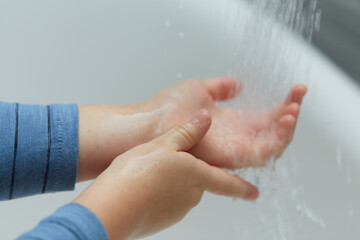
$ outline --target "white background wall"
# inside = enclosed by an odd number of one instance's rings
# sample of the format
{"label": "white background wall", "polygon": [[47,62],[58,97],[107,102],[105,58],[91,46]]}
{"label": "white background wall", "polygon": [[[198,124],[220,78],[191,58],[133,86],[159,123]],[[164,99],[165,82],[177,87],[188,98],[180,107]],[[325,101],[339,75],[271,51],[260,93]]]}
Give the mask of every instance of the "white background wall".
{"label": "white background wall", "polygon": [[[147,99],[163,88],[185,78],[202,78],[227,75],[233,47],[225,38],[217,20],[221,17],[226,18],[227,9],[231,4],[219,9],[210,1],[184,1],[146,0],[100,1],[89,0],[65,1],[42,0],[26,1],[0,1],[0,100],[39,104],[58,103],[99,104],[131,103]],[[320,78],[319,83],[329,82],[330,86],[322,84],[309,94],[311,101],[306,101],[295,141],[280,163],[284,165],[298,162],[290,181],[304,190],[301,198],[326,224],[326,230],[296,211],[296,206],[289,203],[289,212],[293,212],[295,226],[293,239],[360,239],[360,215],[358,187],[360,180],[357,174],[359,153],[350,143],[355,142],[347,137],[352,134],[356,140],[360,135],[354,124],[359,119],[355,109],[347,111],[343,107],[347,102],[332,101],[338,91],[344,89],[350,92],[346,95],[358,104],[358,99],[348,85],[333,89],[336,79],[347,79],[344,75],[336,70],[320,70],[335,67],[326,63],[313,70],[312,78]],[[201,204],[179,225],[150,239],[265,239],[266,234],[258,223],[253,205],[220,197],[205,195]],[[41,219],[72,199],[86,187],[87,183],[78,185],[75,192],[51,194],[0,203],[0,239],[12,239],[32,227]],[[343,145],[341,157],[344,161],[344,168],[337,167],[338,147]],[[341,136],[332,130],[338,123],[346,125]],[[324,96],[331,101],[314,100]],[[203,18],[215,12],[215,17]],[[345,179],[351,176],[350,185]]]}

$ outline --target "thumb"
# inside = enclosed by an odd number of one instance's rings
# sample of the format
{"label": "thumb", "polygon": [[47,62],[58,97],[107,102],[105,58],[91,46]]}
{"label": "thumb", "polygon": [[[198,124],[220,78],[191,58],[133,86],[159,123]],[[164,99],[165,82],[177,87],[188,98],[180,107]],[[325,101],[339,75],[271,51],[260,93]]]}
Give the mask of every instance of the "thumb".
{"label": "thumb", "polygon": [[211,116],[208,110],[201,110],[195,114],[191,119],[184,123],[174,128],[163,135],[156,139],[156,141],[162,144],[169,145],[177,151],[187,151],[194,147],[198,143],[199,143],[206,134],[211,124]]}
{"label": "thumb", "polygon": [[214,101],[222,101],[229,100],[234,98],[240,93],[241,87],[241,82],[238,80],[234,78],[227,77],[223,77],[221,78],[217,78],[209,79],[204,81],[204,84],[206,88],[212,97]]}

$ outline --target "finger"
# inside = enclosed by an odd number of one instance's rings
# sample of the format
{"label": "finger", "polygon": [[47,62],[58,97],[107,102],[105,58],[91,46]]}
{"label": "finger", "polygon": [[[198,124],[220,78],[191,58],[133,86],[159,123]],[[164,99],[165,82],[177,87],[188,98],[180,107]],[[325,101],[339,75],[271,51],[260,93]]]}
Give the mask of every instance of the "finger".
{"label": "finger", "polygon": [[275,154],[275,159],[279,159],[282,155],[285,149],[290,143],[291,142],[294,135],[297,120],[296,116],[294,116],[289,114],[284,116],[279,120],[275,130],[276,138],[278,138],[274,141],[278,141],[277,148],[273,151],[277,154]]}
{"label": "finger", "polygon": [[290,114],[294,116],[296,118],[297,118],[300,112],[300,105],[297,103],[292,103],[285,107],[285,108],[282,114],[285,115]]}
{"label": "finger", "polygon": [[279,141],[283,141],[285,142],[289,140],[292,136],[295,128],[296,122],[296,118],[292,115],[288,114],[279,119],[278,123],[275,130],[276,135]]}
{"label": "finger", "polygon": [[259,192],[257,188],[248,182],[244,180],[238,176],[232,175],[217,167],[211,166],[204,162],[199,160],[198,165],[199,177],[201,177],[201,180],[205,187],[205,190],[214,194],[232,197],[241,198],[245,200],[252,201],[258,198]]}
{"label": "finger", "polygon": [[238,80],[234,78],[226,77],[222,77],[224,78],[215,78],[207,80],[204,81],[205,86],[210,94],[214,100],[218,101],[222,101],[231,99],[235,97],[240,93],[241,89],[241,82]]}
{"label": "finger", "polygon": [[211,116],[208,110],[201,110],[195,114],[193,118],[182,124],[174,128],[158,138],[155,141],[162,144],[171,145],[177,151],[187,151],[194,147],[198,143],[200,142],[207,132],[210,127],[211,123]]}
{"label": "finger", "polygon": [[307,91],[307,87],[306,86],[302,84],[297,84],[299,85],[294,86],[291,90],[286,100],[286,104],[295,103],[301,104],[302,102],[302,100],[305,95]]}

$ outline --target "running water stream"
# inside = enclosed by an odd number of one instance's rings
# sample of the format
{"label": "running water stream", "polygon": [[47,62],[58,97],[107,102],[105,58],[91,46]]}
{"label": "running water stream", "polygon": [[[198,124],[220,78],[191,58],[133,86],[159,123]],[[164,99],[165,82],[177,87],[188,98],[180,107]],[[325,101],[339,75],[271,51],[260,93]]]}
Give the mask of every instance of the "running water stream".
{"label": "running water stream", "polygon": [[[356,174],[357,170],[354,163],[355,158],[347,148],[348,143],[341,140],[343,135],[351,133],[341,126],[341,121],[329,121],[329,115],[333,119],[342,120],[318,102],[324,102],[322,91],[326,84],[327,72],[313,76],[319,66],[316,50],[311,48],[309,43],[313,34],[320,26],[321,11],[318,7],[317,0],[229,0],[220,4],[217,0],[208,1],[196,1],[200,8],[207,13],[203,19],[199,17],[204,29],[182,25],[176,28],[176,17],[164,23],[167,28],[172,27],[180,45],[193,46],[190,37],[199,36],[209,28],[215,33],[212,37],[220,43],[216,47],[226,54],[228,63],[223,72],[241,79],[243,86],[241,94],[234,100],[224,105],[243,113],[256,115],[277,105],[284,100],[291,86],[301,82],[308,86],[309,92],[305,99],[294,140],[283,156],[275,163],[273,159],[266,168],[242,169],[236,173],[258,186],[261,196],[255,203],[246,203],[242,201],[234,201],[229,214],[219,220],[220,227],[233,230],[225,235],[223,239],[237,239],[241,240],[258,239],[280,240],[327,239],[352,239],[357,234],[359,215],[357,204],[359,197],[353,192],[358,188],[359,178]],[[182,0],[178,12],[185,16],[196,3]],[[193,77],[184,63],[180,71],[182,78]],[[333,135],[335,125],[345,131]],[[329,105],[336,106],[337,101],[335,98]],[[327,74],[332,74],[330,64]],[[177,34],[185,31],[185,37]],[[218,212],[227,211],[226,206]],[[200,13],[193,11],[194,16]],[[220,62],[217,58],[211,60]]]}
{"label": "running water stream", "polygon": [[[286,96],[291,86],[299,82],[307,84],[306,77],[299,80],[299,76],[305,76],[310,67],[305,56],[299,52],[296,41],[311,41],[313,32],[319,28],[321,12],[317,7],[317,0],[248,0],[252,10],[247,23],[236,21],[237,16],[233,16],[235,26],[229,26],[228,34],[237,34],[240,40],[238,45],[234,46],[234,50],[229,75],[238,77],[243,82],[243,90],[240,96],[229,105],[233,108],[238,109],[240,113],[245,113],[259,114],[263,111],[279,104]],[[261,230],[264,239],[275,240],[287,240],[296,239],[294,228],[299,228],[305,222],[310,222],[319,228],[326,229],[326,221],[308,206],[302,195],[302,188],[291,183],[289,176],[297,172],[296,159],[283,159],[288,162],[287,166],[276,164],[272,159],[267,167],[260,169],[247,169],[239,171],[239,175],[256,184],[259,188],[261,196],[255,204],[249,206],[255,214],[255,222]],[[252,239],[255,233],[249,232],[246,224],[238,223],[235,228],[240,239]],[[294,59],[297,59],[298,64],[294,65]]]}
{"label": "running water stream", "polygon": [[[233,20],[234,26],[229,26],[228,34],[234,34],[238,35],[239,43],[234,47],[233,58],[231,61],[229,74],[240,78],[244,84],[244,89],[235,106],[243,110],[248,109],[254,111],[260,111],[277,105],[283,98],[293,84],[299,82],[298,76],[303,76],[309,67],[306,63],[308,60],[301,53],[294,39],[299,37],[307,41],[311,41],[314,30],[319,29],[321,12],[317,7],[317,0],[247,0],[252,9],[251,13],[248,17],[249,20],[245,24],[242,16],[233,16]],[[297,58],[298,64],[294,65],[292,60]],[[306,79],[301,79],[302,82],[306,83]],[[289,32],[294,34],[289,38]]]}

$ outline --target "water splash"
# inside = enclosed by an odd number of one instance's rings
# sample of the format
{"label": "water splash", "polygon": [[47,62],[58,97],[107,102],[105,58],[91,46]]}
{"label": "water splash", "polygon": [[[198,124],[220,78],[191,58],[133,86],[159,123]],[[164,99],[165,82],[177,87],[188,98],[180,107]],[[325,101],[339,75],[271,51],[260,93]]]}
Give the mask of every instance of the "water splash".
{"label": "water splash", "polygon": [[[243,81],[244,90],[241,95],[237,100],[235,106],[243,110],[261,111],[277,105],[285,96],[291,86],[295,83],[306,82],[306,75],[310,67],[306,58],[296,44],[299,38],[307,41],[311,41],[313,33],[319,26],[321,13],[317,7],[317,0],[247,0],[251,5],[251,13],[244,21],[244,16],[233,16],[233,22],[232,27],[228,29],[228,34],[236,36],[239,40],[239,44],[234,47],[234,51],[230,66],[230,72],[232,76],[236,76]],[[294,62],[299,63],[294,66]]]}
{"label": "water splash", "polygon": [[305,203],[298,203],[296,207],[296,211],[302,216],[305,217],[314,223],[318,224],[321,227],[325,229],[327,227],[323,219],[322,219],[316,215],[314,213]]}
{"label": "water splash", "polygon": [[[233,16],[234,22],[231,29],[228,29],[228,34],[236,34],[239,41],[233,53],[229,71],[232,76],[237,76],[243,82],[243,90],[241,95],[229,105],[242,112],[252,112],[256,114],[279,104],[285,97],[291,87],[296,83],[306,83],[307,74],[310,68],[309,62],[298,46],[298,41],[311,41],[314,30],[318,29],[321,13],[317,6],[317,0],[247,0],[251,7],[251,14],[245,17],[246,21],[244,21],[244,16]],[[264,233],[264,238],[271,240],[286,240],[297,239],[292,228],[307,221],[323,229],[327,227],[326,222],[311,209],[304,199],[302,189],[291,183],[289,175],[296,170],[296,164],[289,165],[294,169],[272,163],[265,169],[249,169],[238,174],[256,184],[261,192],[261,197],[255,204],[251,206],[256,214],[257,221]],[[338,160],[341,165],[341,151]],[[246,233],[245,228],[240,231]]]}
{"label": "water splash", "polygon": [[[327,228],[327,224],[318,214],[314,212],[304,199],[304,190],[291,182],[291,176],[295,174],[297,170],[296,158],[291,160],[290,168],[280,164],[275,164],[274,160],[270,161],[267,167],[257,169],[252,168],[245,170],[238,170],[237,174],[253,183],[257,185],[261,193],[260,197],[255,203],[248,206],[252,212],[256,213],[255,217],[257,225],[261,226],[262,236],[269,240],[287,240],[296,239],[295,233],[293,228],[305,221],[311,222],[315,226],[325,229]],[[241,239],[251,239],[252,234],[247,231],[248,225],[238,226],[238,231],[243,238]]]}
{"label": "water splash", "polygon": [[278,22],[278,23],[287,25],[290,31],[299,35],[306,39],[306,40],[311,41],[313,35],[314,29],[319,31],[320,23],[321,11],[317,7],[318,3],[317,0],[274,0],[270,1],[258,0],[251,0],[252,8],[260,14]]}

